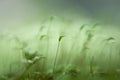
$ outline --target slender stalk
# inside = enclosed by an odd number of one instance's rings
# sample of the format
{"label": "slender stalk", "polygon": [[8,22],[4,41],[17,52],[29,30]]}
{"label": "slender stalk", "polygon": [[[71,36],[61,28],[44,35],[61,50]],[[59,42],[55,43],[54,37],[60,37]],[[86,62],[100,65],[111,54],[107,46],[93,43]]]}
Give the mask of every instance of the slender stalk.
{"label": "slender stalk", "polygon": [[50,23],[47,30],[47,39],[46,52],[46,58],[43,62],[43,70],[46,70],[46,63],[48,60],[49,47],[49,35],[48,37],[50,30],[51,26],[52,28],[52,23],[54,19],[55,18],[51,16],[50,19]]}
{"label": "slender stalk", "polygon": [[67,65],[68,64],[70,63],[70,59],[71,57],[70,56],[72,55],[72,51],[76,44],[76,40],[80,34],[80,33],[84,28],[86,25],[85,24],[81,26],[79,30],[75,36],[75,38],[70,49],[67,61]]}
{"label": "slender stalk", "polygon": [[39,59],[35,61],[31,64],[27,65],[24,71],[23,72],[16,80],[22,80],[22,79],[24,76],[34,64],[35,64],[41,59]]}
{"label": "slender stalk", "polygon": [[109,64],[108,68],[111,68],[108,70],[111,70],[112,66],[112,46],[110,46],[110,50],[109,59]]}
{"label": "slender stalk", "polygon": [[56,64],[59,52],[60,43],[62,39],[64,36],[60,36],[59,39],[59,40],[56,53],[54,62],[53,69],[53,74],[55,72]]}
{"label": "slender stalk", "polygon": [[94,59],[93,55],[90,62],[90,74],[93,75],[94,74],[93,69],[93,65]]}
{"label": "slender stalk", "polygon": [[[94,28],[89,29],[86,33],[87,33],[87,37],[84,43],[83,42],[83,46],[81,50],[79,55],[77,56],[78,58],[77,57],[76,61],[78,65],[78,61],[79,61],[79,66],[85,67],[86,54],[88,53],[86,53],[89,48],[88,47],[88,46],[91,41],[91,40],[93,37],[94,36],[93,31]],[[78,59],[79,59],[80,60],[78,60]]]}
{"label": "slender stalk", "polygon": [[111,64],[112,64],[112,43],[114,43],[115,38],[114,37],[110,37],[104,40],[104,42],[105,40],[107,44],[111,44],[110,46],[110,50],[109,57],[108,69],[111,70],[112,66]]}
{"label": "slender stalk", "polygon": [[53,74],[55,72],[56,64],[59,52],[59,48],[60,42],[58,44],[56,53],[54,63],[53,70]]}

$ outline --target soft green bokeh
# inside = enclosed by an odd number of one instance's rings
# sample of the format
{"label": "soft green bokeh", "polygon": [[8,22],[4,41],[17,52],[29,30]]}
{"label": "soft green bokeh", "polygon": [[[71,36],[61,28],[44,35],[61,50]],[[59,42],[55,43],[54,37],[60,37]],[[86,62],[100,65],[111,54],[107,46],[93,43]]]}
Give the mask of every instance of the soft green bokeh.
{"label": "soft green bokeh", "polygon": [[[120,45],[120,28],[113,24],[113,25],[100,21],[92,17],[87,10],[81,7],[76,9],[76,7],[72,7],[72,2],[67,8],[66,6],[67,0],[63,3],[64,1],[53,1],[55,0],[49,1],[46,0],[42,1],[18,1],[13,0],[11,1],[2,1],[3,4],[1,9],[0,22],[0,77],[5,78],[4,74],[8,74],[7,76],[9,80],[29,80],[26,78],[32,78],[37,75],[41,78],[40,76],[44,77],[44,80],[55,77],[55,80],[78,80],[82,78],[84,80],[94,80],[98,79],[99,80],[103,79],[108,80],[119,79],[120,71],[120,49],[119,51]],[[63,6],[59,5],[63,4]],[[13,75],[10,74],[13,73]],[[2,80],[8,80],[4,79]]]}

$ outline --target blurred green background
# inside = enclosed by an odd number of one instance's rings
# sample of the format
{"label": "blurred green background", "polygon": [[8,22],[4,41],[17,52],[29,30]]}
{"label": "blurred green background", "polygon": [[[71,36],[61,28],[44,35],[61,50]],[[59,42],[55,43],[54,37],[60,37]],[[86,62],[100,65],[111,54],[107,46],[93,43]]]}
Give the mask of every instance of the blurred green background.
{"label": "blurred green background", "polygon": [[[84,44],[88,44],[87,46],[89,50],[84,52],[84,50],[83,49],[83,53],[88,53],[86,57],[87,63],[87,70],[89,66],[89,60],[90,62],[92,56],[94,56],[95,65],[95,69],[96,69],[96,65],[102,71],[106,71],[109,67],[109,62],[112,68],[116,70],[120,68],[120,63],[119,65],[120,58],[120,54],[119,56],[120,50],[120,35],[120,29],[119,25],[120,15],[119,5],[120,1],[118,0],[0,0],[0,65],[0,71],[4,73],[9,72],[10,68],[14,73],[15,69],[19,74],[19,70],[23,70],[23,65],[22,61],[23,57],[19,49],[15,49],[20,47],[19,39],[24,42],[25,41],[28,45],[28,51],[31,50],[35,50],[44,55],[47,49],[49,54],[45,55],[49,59],[47,62],[47,68],[52,68],[53,66],[55,56],[58,44],[58,40],[59,36],[63,35],[66,37],[61,41],[60,45],[60,49],[58,58],[57,65],[69,65],[67,64],[66,63],[66,59],[70,59],[70,64],[78,64],[79,67],[79,59],[80,59],[78,55],[81,55],[82,48],[84,47]],[[88,33],[96,23],[98,24],[94,31],[93,32],[91,41],[88,37],[89,35],[91,38],[91,34],[87,33],[88,30]],[[45,36],[43,35],[46,35],[50,38],[45,38],[43,37],[43,40],[40,40],[41,36]],[[85,25],[85,29],[83,26],[83,30],[80,31],[80,28],[84,25]],[[110,60],[110,56],[112,56],[112,60]],[[22,63],[22,67],[18,68]],[[114,42],[110,42],[109,43],[109,39],[112,41]],[[108,42],[105,42],[105,40],[108,40]],[[18,37],[18,41],[17,43],[17,39]],[[75,41],[75,45],[73,45],[74,43]]]}

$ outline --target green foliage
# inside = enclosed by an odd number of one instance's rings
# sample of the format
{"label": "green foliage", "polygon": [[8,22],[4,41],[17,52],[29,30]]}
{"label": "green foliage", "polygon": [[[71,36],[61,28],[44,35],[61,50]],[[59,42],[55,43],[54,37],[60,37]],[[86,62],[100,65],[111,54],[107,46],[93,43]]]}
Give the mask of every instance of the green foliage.
{"label": "green foliage", "polygon": [[61,41],[64,36],[59,36],[59,43]]}
{"label": "green foliage", "polygon": [[43,39],[49,36],[46,35],[41,35],[40,38],[41,41]]}
{"label": "green foliage", "polygon": [[37,53],[38,52],[32,51],[23,51],[25,59],[32,60],[36,57]]}
{"label": "green foliage", "polygon": [[[66,44],[67,43],[63,44],[62,41],[64,42],[63,38],[66,37],[67,39],[67,35],[65,36],[61,35],[56,37],[58,37],[59,38],[55,38],[58,43],[56,43],[57,47],[55,48],[56,52],[51,53],[48,51],[52,48],[49,47],[53,47],[50,44],[50,39],[51,41],[53,37],[51,37],[49,36],[51,23],[55,18],[54,16],[51,16],[49,20],[50,20],[50,24],[48,27],[47,33],[45,34],[41,34],[44,28],[44,26],[41,26],[37,35],[37,36],[34,38],[38,40],[37,44],[38,43],[42,42],[42,40],[46,39],[46,40],[45,44],[47,43],[47,45],[42,46],[38,44],[38,45],[42,47],[42,49],[46,48],[46,52],[43,53],[42,51],[36,49],[36,50],[29,48],[31,44],[31,42],[29,42],[22,40],[16,36],[12,37],[12,40],[19,46],[15,49],[19,52],[21,51],[22,55],[22,61],[25,61],[22,63],[23,69],[17,73],[9,72],[6,74],[1,75],[0,80],[64,80],[66,76],[67,76],[66,80],[87,80],[96,80],[93,78],[97,77],[101,79],[102,80],[101,77],[109,80],[108,77],[112,75],[116,75],[116,73],[118,77],[120,75],[120,71],[110,72],[102,71],[98,71],[94,68],[95,58],[93,55],[90,60],[87,65],[87,61],[86,61],[88,57],[87,56],[91,48],[90,46],[89,46],[92,40],[95,35],[96,28],[98,25],[99,24],[95,24],[91,27],[86,27],[86,24],[84,24],[79,28],[79,32],[76,35],[73,41],[71,41],[72,45],[72,47],[68,50],[70,51],[66,51],[63,53],[68,53],[67,55],[62,54],[62,49],[65,48],[60,45],[65,46]],[[78,45],[79,41],[77,44],[77,39],[82,40],[83,36],[79,39],[79,35],[82,35],[80,34],[84,34],[84,40],[81,46],[78,46],[78,49],[80,49],[80,53],[79,51],[75,51],[73,50],[74,46],[76,49],[76,45]],[[56,63],[59,57],[59,55],[62,55],[63,62],[64,61],[68,63],[62,64]],[[103,40],[106,42],[111,42],[115,41],[115,38],[113,37],[109,37]],[[71,59],[72,61],[73,55],[76,53],[78,53],[74,59],[76,59],[71,62],[69,61]],[[6,36],[1,36],[0,34],[0,39],[1,39]],[[54,56],[56,57],[51,57],[52,54],[56,55]],[[69,59],[65,59],[66,55]],[[52,67],[50,66],[47,64],[52,64]],[[89,68],[85,71],[87,72],[84,72],[86,68]],[[65,61],[65,60],[69,60],[68,61],[69,62]],[[87,79],[87,78],[91,78],[92,79]],[[113,78],[112,78],[113,80],[115,79]],[[54,61],[49,61],[52,60]],[[86,73],[88,74],[83,74]],[[93,76],[88,76],[91,75]],[[60,64],[61,66],[59,66]],[[48,66],[49,68],[47,68]],[[107,79],[106,77],[107,75]],[[34,44],[34,41],[33,42]],[[46,56],[43,56],[44,55]],[[70,64],[72,65],[69,65]]]}
{"label": "green foliage", "polygon": [[80,27],[80,31],[83,30],[86,26],[86,24],[85,24]]}
{"label": "green foliage", "polygon": [[73,65],[69,65],[69,67],[68,65],[65,71],[65,74],[67,74],[71,76],[75,76],[73,77],[80,75],[80,71],[79,67]]}
{"label": "green foliage", "polygon": [[116,41],[115,40],[115,38],[113,37],[109,37],[106,39],[103,40],[109,43]]}

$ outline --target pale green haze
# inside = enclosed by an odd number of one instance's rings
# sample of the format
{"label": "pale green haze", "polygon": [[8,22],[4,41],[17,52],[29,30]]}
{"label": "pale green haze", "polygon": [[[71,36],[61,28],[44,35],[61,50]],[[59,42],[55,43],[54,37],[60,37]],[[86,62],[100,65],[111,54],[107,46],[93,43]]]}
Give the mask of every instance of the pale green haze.
{"label": "pale green haze", "polygon": [[0,0],[0,80],[119,80],[120,78],[120,30],[119,23],[120,14],[119,7],[117,0]]}

